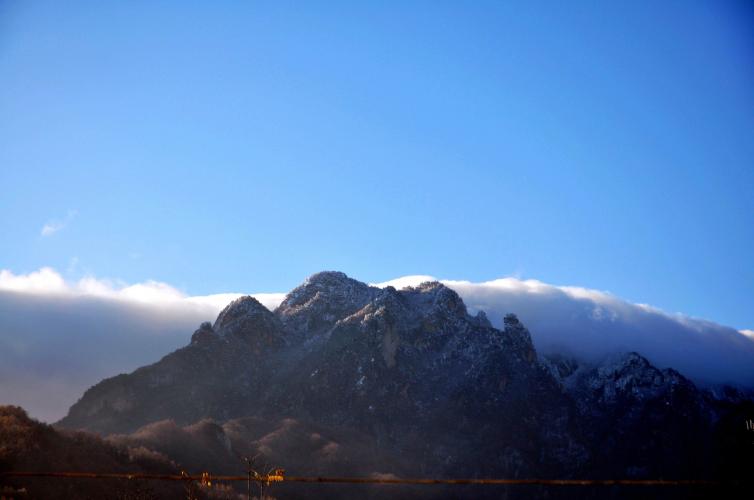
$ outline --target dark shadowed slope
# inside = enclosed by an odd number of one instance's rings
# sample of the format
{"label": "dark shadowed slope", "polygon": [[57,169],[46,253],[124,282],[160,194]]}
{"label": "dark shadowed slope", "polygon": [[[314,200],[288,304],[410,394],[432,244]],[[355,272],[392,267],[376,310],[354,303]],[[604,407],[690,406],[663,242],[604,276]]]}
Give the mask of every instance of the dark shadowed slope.
{"label": "dark shadowed slope", "polygon": [[[0,472],[18,471],[35,472],[50,472],[81,471],[117,473],[153,473],[174,474],[178,472],[174,464],[163,455],[139,446],[117,447],[92,434],[81,432],[60,431],[31,419],[18,407],[0,406]],[[136,498],[138,493],[143,498],[183,498],[183,489],[181,485],[171,484],[132,482],[128,483],[120,480],[65,480],[34,478],[5,479],[5,485],[12,485],[14,489],[26,489],[29,498],[49,499],[90,498]]]}

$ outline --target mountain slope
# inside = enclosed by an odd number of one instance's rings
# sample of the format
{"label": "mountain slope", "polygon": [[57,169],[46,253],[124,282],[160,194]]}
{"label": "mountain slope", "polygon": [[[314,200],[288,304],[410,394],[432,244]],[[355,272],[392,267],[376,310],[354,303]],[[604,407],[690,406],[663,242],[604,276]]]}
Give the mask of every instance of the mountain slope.
{"label": "mountain slope", "polygon": [[[177,474],[179,469],[162,455],[139,446],[117,447],[93,435],[80,432],[60,431],[29,418],[21,408],[9,406],[0,406],[0,472],[21,471],[33,472],[38,471],[50,472],[81,471],[119,473],[148,473]],[[183,485],[163,483],[128,482],[113,480],[14,478],[0,479],[0,487],[9,486],[14,490],[25,490],[27,494],[17,498],[63,499],[70,498],[183,498]]]}

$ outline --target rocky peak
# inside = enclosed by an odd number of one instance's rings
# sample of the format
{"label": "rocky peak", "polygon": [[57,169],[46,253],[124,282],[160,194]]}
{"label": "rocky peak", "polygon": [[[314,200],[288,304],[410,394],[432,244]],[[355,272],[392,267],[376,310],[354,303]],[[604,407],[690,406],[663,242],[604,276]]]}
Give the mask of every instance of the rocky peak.
{"label": "rocky peak", "polygon": [[599,365],[589,370],[584,370],[575,381],[575,387],[587,394],[587,399],[591,399],[603,404],[612,404],[616,401],[645,401],[660,398],[668,398],[679,391],[687,393],[694,399],[699,397],[700,393],[691,382],[676,371],[671,369],[660,370],[652,365],[647,359],[635,352],[616,354],[607,358]]}
{"label": "rocky peak", "polygon": [[406,309],[406,301],[403,295],[392,286],[388,286],[380,291],[367,305],[366,307],[373,310],[376,309],[387,308],[389,309],[400,308]]}
{"label": "rocky peak", "polygon": [[528,361],[533,362],[533,358],[537,356],[534,348],[530,333],[527,328],[523,325],[515,314],[507,314],[504,318],[503,332],[504,334],[504,340],[518,350],[525,350]]}
{"label": "rocky peak", "polygon": [[[598,476],[609,470],[623,470],[628,476],[645,477],[652,475],[651,466],[657,467],[655,475],[677,475],[680,469],[695,471],[701,457],[708,453],[703,436],[708,436],[715,417],[714,411],[703,394],[687,379],[674,370],[656,368],[645,358],[634,352],[612,355],[596,366],[585,365],[575,370],[562,386],[571,396],[583,425],[583,433],[591,443],[599,443],[587,468]],[[667,455],[674,445],[679,453],[668,459]],[[660,457],[659,461],[652,464],[648,457]],[[641,459],[649,466],[636,466]]]}
{"label": "rocky peak", "polygon": [[260,321],[265,322],[274,321],[274,315],[258,301],[253,296],[243,296],[233,301],[221,311],[217,318],[213,327],[216,332],[225,332],[229,330],[238,330],[239,323],[244,324],[251,322]]}
{"label": "rocky peak", "polygon": [[260,351],[264,346],[279,346],[286,343],[282,325],[278,318],[253,297],[249,296],[243,296],[230,303],[218,316],[213,327],[214,332],[227,340],[234,339],[244,339],[253,343],[256,351]]}
{"label": "rocky peak", "polygon": [[555,380],[563,387],[567,384],[568,380],[582,367],[576,359],[566,356],[558,354],[551,354],[542,357],[540,360],[544,368],[549,371]]}
{"label": "rocky peak", "polygon": [[213,329],[220,330],[227,327],[235,321],[248,316],[263,315],[268,310],[252,296],[243,296],[231,302],[221,311],[216,320]]}
{"label": "rocky peak", "polygon": [[348,277],[344,272],[338,271],[321,271],[308,277],[305,281],[303,285],[311,284],[346,283],[350,281],[357,281]]}
{"label": "rocky peak", "polygon": [[658,385],[662,383],[664,378],[662,372],[651,365],[647,359],[635,352],[629,352],[608,357],[596,370],[595,377],[596,381],[602,384],[613,382],[622,387],[626,387],[638,385]]}
{"label": "rocky peak", "polygon": [[626,371],[642,370],[651,366],[648,360],[636,352],[627,352],[608,358],[609,362],[604,367],[605,370]]}
{"label": "rocky peak", "polygon": [[393,287],[389,286],[377,292],[377,295],[362,308],[351,315],[341,320],[342,324],[359,323],[368,323],[376,320],[382,323],[393,324],[397,322],[410,323],[416,316],[415,311],[410,310],[407,306],[405,297]]}
{"label": "rocky peak", "polygon": [[486,314],[483,310],[479,310],[476,315],[475,319],[479,326],[487,328],[492,328],[492,325]]}
{"label": "rocky peak", "polygon": [[325,271],[312,275],[301,285],[292,290],[274,312],[288,330],[299,336],[309,337],[324,332],[333,326],[335,322],[358,311],[379,295],[383,291],[378,288],[370,286],[350,278],[342,272]]}
{"label": "rocky peak", "polygon": [[412,306],[425,315],[438,315],[447,318],[464,318],[468,317],[467,309],[461,298],[456,292],[437,281],[423,283],[415,287],[407,287],[400,292],[405,295]]}
{"label": "rocky peak", "polygon": [[202,344],[210,341],[213,339],[218,338],[210,322],[203,322],[197,330],[192,334],[191,341],[192,344]]}

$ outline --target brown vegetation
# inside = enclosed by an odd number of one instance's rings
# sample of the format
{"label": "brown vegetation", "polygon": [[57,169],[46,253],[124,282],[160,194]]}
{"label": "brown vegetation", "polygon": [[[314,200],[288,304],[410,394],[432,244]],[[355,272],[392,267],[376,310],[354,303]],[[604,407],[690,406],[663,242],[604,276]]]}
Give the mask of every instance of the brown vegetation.
{"label": "brown vegetation", "polygon": [[[22,408],[11,406],[0,406],[0,472],[13,471],[81,471],[104,472],[152,472],[175,473],[176,467],[163,456],[143,448],[119,448],[93,434],[82,432],[61,431],[30,418]],[[53,479],[33,478],[7,479],[0,487],[17,490],[26,489],[29,495],[20,498],[66,499],[71,498],[107,498],[136,499],[182,497],[182,485],[153,484],[141,481],[76,479],[62,481]]]}

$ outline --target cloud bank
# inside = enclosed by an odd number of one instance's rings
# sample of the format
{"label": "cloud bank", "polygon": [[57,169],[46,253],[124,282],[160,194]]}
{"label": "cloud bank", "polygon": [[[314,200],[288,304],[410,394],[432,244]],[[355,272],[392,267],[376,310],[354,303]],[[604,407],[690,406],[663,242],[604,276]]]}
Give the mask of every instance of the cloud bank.
{"label": "cloud bank", "polygon": [[[28,274],[16,275],[6,270],[0,271],[0,404],[15,404],[25,407],[33,417],[49,422],[61,418],[86,389],[103,378],[131,371],[140,366],[157,361],[164,355],[186,344],[192,333],[202,321],[213,321],[223,307],[242,293],[231,293],[203,296],[188,296],[168,284],[152,281],[131,285],[88,277],[73,283],[66,282],[60,274],[51,268],[44,268]],[[283,294],[255,294],[266,307],[275,307],[282,299]]]}
{"label": "cloud bank", "polygon": [[[83,278],[74,283],[68,283],[54,268],[45,267],[27,274],[14,275],[10,270],[0,270],[0,292],[12,292],[63,298],[104,299],[146,305],[153,307],[183,309],[189,307],[207,314],[216,314],[231,301],[243,295],[242,293],[225,293],[201,296],[189,296],[168,284],[152,280],[131,285],[118,281],[88,277]],[[285,293],[257,293],[252,295],[266,307],[273,309],[283,300]]]}
{"label": "cloud bank", "polygon": [[[86,389],[100,380],[157,361],[164,355],[188,343],[191,334],[202,321],[213,321],[221,309],[242,293],[190,296],[165,283],[154,281],[132,284],[89,277],[70,283],[52,268],[43,268],[28,274],[15,274],[6,270],[0,271],[0,404],[17,404],[26,408],[33,417],[48,421],[58,420]],[[707,321],[666,313],[646,305],[629,303],[608,293],[583,288],[555,286],[533,280],[504,278],[480,283],[440,280],[458,292],[471,312],[484,310],[495,325],[500,326],[505,313],[515,312],[529,328],[536,346],[541,353],[568,353],[586,360],[595,360],[616,351],[639,351],[659,367],[672,367],[701,384],[731,383],[754,388],[754,331],[739,331]],[[376,285],[400,288],[435,279],[430,276],[407,276]],[[283,293],[252,294],[269,309],[274,309],[285,298]]]}
{"label": "cloud bank", "polygon": [[[480,283],[464,281],[439,280],[462,296],[470,312],[484,310],[495,326],[501,327],[503,315],[510,312],[517,314],[530,330],[536,348],[543,354],[566,353],[587,361],[596,361],[614,352],[636,351],[648,358],[655,365],[662,368],[672,367],[701,385],[728,384],[754,387],[754,332],[747,330],[740,331],[708,321],[677,314],[669,314],[646,304],[633,304],[606,292],[570,286],[555,286],[538,281],[504,278]],[[435,279],[428,276],[407,276],[375,285],[400,288]]]}

